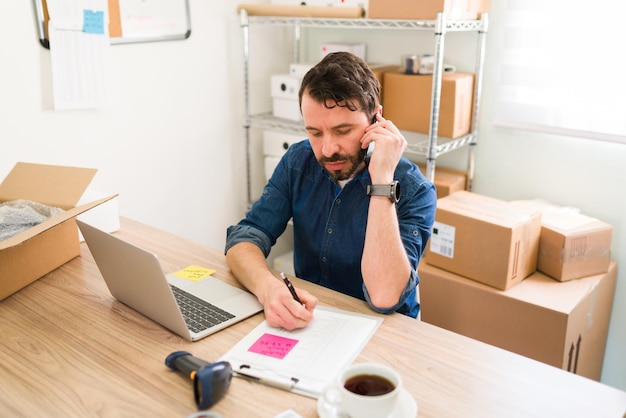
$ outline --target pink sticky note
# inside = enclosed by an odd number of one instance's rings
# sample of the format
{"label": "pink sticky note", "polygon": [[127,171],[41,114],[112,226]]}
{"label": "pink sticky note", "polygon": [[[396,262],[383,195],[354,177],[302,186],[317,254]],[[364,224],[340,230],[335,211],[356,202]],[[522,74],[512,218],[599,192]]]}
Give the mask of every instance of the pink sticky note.
{"label": "pink sticky note", "polygon": [[298,342],[297,340],[266,333],[258,339],[248,350],[248,351],[263,355],[280,359],[284,358]]}

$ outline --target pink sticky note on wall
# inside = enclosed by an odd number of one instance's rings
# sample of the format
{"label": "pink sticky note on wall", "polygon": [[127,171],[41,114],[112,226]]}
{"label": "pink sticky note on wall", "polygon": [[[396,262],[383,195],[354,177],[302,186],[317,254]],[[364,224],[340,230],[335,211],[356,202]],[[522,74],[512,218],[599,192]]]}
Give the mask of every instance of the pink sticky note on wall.
{"label": "pink sticky note on wall", "polygon": [[282,359],[289,353],[298,342],[298,340],[296,340],[266,333],[257,340],[248,350],[248,351],[275,358]]}

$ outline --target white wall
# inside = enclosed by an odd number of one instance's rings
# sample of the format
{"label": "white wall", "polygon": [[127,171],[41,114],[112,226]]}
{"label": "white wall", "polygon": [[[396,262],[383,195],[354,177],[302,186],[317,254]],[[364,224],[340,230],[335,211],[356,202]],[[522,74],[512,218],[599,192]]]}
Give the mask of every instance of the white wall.
{"label": "white wall", "polygon": [[99,110],[51,111],[50,53],[38,43],[32,1],[0,2],[0,138],[0,176],[4,177],[17,161],[93,167],[99,170],[91,186],[95,190],[120,194],[120,210],[122,214],[214,247],[223,248],[225,227],[241,217],[244,197],[243,142],[241,138],[241,70],[230,62],[240,60],[240,41],[237,15],[232,4],[220,2],[191,1],[192,33],[189,39],[181,41],[119,45],[112,46],[113,70],[111,76],[113,106]]}
{"label": "white wall", "polygon": [[[50,110],[51,94],[49,52],[38,44],[32,1],[0,1],[0,179],[5,176],[17,160],[99,168],[91,187],[99,191],[120,193],[120,214],[219,249],[223,248],[226,227],[242,217],[246,209],[246,189],[244,144],[241,33],[235,7],[241,2],[190,0],[192,24],[189,40],[112,46],[114,103],[109,109],[59,112]],[[618,183],[626,177],[626,146],[581,139],[534,134],[494,128],[491,123],[494,114],[498,41],[501,37],[498,19],[502,2],[492,1],[485,81],[474,191],[504,199],[544,198],[560,204],[578,207],[585,213],[614,224],[613,257],[620,266],[626,266],[626,229],[622,214],[626,212],[626,202]],[[311,31],[303,47],[304,58],[315,58],[319,42],[331,40],[364,41],[369,45],[369,61],[395,62],[400,54],[429,52],[433,37],[428,31],[415,34],[386,31]],[[269,110],[267,75],[285,70],[291,58],[289,30],[283,28],[261,29],[251,29],[252,87],[258,93],[251,99],[254,111]],[[602,381],[626,391],[626,308],[626,274],[620,267]],[[450,33],[446,40],[446,60],[462,70],[473,70],[474,37]],[[259,193],[263,175],[259,133],[253,130],[253,194]],[[463,150],[442,157],[437,163],[463,168],[467,153]]]}
{"label": "white wall", "polygon": [[[503,14],[504,2],[492,1],[490,5],[490,25],[486,61],[486,74],[483,99],[483,112],[480,123],[480,144],[478,145],[474,191],[504,199],[522,199],[541,198],[558,204],[577,207],[585,214],[596,217],[613,225],[612,257],[618,264],[618,274],[602,378],[604,383],[626,390],[626,220],[626,197],[621,188],[626,177],[626,144],[611,143],[594,140],[541,134],[497,128],[491,124],[495,114],[497,81],[494,76],[498,63],[498,52],[502,35],[502,26],[498,21],[498,15]],[[607,39],[607,43],[614,44],[617,54],[621,40]]]}

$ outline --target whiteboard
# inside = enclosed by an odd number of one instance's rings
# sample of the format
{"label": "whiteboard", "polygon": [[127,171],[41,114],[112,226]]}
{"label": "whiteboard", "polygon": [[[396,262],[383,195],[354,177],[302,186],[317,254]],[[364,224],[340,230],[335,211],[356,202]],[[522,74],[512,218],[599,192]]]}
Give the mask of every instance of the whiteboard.
{"label": "whiteboard", "polygon": [[[108,0],[109,18],[109,36],[112,44],[160,41],[186,39],[191,35],[190,13],[188,0]],[[40,43],[46,48],[50,47],[47,29],[49,18],[46,0],[34,0],[35,11],[37,19]]]}

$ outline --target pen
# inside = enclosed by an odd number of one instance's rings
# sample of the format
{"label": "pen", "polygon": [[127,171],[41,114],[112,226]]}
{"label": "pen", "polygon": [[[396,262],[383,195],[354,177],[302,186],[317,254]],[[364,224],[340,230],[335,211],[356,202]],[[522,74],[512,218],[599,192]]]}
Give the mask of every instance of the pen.
{"label": "pen", "polygon": [[283,272],[279,272],[283,280],[290,292],[293,297],[294,300],[301,304],[303,304],[302,303],[297,294],[291,282],[290,281]]}
{"label": "pen", "polygon": [[[243,379],[268,386],[273,387],[284,390],[289,391],[293,390],[294,386],[298,383],[298,379],[294,378],[286,378],[275,376],[273,378],[258,376],[254,374],[250,371],[243,372],[240,370],[234,370],[232,374]],[[249,368],[250,367],[241,364],[241,369]]]}

